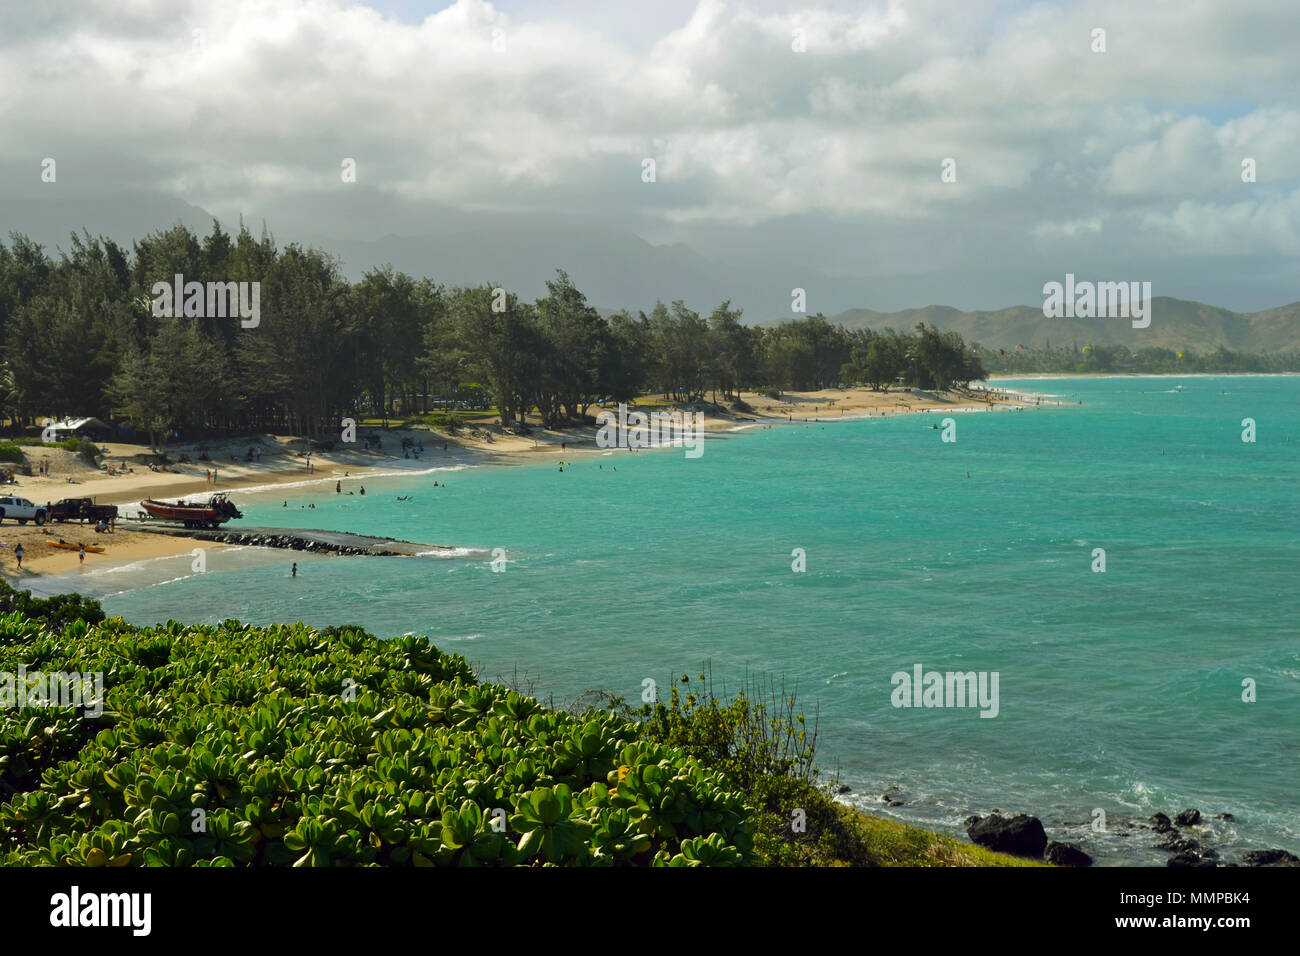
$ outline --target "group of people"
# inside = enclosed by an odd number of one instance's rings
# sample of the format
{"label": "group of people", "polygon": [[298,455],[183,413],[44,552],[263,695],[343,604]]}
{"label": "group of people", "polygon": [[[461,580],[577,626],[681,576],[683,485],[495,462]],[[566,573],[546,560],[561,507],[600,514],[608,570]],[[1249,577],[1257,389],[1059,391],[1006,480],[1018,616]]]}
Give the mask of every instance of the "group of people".
{"label": "group of people", "polygon": [[413,458],[417,460],[424,451],[424,445],[422,439],[415,441],[408,437],[402,439],[402,445],[404,458],[409,459]]}

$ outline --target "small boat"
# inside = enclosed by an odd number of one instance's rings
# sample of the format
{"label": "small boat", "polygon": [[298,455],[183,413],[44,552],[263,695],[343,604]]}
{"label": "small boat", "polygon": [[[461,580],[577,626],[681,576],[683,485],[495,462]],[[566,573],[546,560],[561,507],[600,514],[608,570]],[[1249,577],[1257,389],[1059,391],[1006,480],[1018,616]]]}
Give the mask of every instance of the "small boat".
{"label": "small boat", "polygon": [[187,527],[198,527],[215,528],[220,524],[232,519],[242,518],[242,514],[229,499],[224,493],[214,495],[205,503],[189,503],[184,500],[172,503],[149,499],[141,501],[141,506],[152,518],[169,521],[180,521]]}
{"label": "small boat", "polygon": [[[48,546],[56,548],[75,551],[80,551],[81,545],[60,540],[58,541],[45,541]],[[104,553],[105,547],[94,545],[86,545],[85,550],[90,553]]]}

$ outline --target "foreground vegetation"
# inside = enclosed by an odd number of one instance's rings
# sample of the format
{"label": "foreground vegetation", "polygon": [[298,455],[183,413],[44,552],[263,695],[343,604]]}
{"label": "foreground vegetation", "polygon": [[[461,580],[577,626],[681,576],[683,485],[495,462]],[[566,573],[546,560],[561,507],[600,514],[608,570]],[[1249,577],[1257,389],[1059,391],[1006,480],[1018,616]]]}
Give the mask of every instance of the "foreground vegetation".
{"label": "foreground vegetation", "polygon": [[554,711],[504,686],[477,683],[464,657],[442,653],[420,637],[378,640],[358,628],[256,627],[230,620],[213,627],[177,624],[140,629],[105,615],[97,602],[71,594],[43,600],[0,584],[0,678],[25,671],[104,674],[103,708],[16,707],[11,695],[0,710],[0,865],[140,866],[815,865],[994,865],[1010,860],[952,840],[855,813],[833,802],[812,763],[816,737],[783,689],[766,701],[752,684],[726,704],[704,683],[630,718],[617,705],[576,714]]}

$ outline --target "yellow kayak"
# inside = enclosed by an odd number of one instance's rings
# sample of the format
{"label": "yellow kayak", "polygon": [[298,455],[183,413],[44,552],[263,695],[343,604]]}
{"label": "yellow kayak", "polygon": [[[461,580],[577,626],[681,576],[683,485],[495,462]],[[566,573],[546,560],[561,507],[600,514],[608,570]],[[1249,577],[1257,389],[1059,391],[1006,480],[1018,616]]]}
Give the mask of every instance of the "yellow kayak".
{"label": "yellow kayak", "polygon": [[[51,547],[75,551],[80,551],[80,545],[63,541],[47,541],[46,544]],[[101,546],[91,545],[85,545],[85,551],[93,553],[104,553],[105,549]]]}

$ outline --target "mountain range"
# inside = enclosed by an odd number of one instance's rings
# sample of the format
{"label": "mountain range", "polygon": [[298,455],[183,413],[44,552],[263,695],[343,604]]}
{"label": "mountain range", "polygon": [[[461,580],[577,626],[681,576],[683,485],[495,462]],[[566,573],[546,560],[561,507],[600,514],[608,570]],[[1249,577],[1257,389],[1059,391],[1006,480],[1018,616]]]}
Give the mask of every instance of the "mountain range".
{"label": "mountain range", "polygon": [[1148,328],[1134,328],[1126,318],[1045,318],[1042,307],[1014,306],[993,311],[963,311],[947,306],[935,305],[886,313],[867,309],[851,309],[837,314],[829,319],[848,328],[912,330],[921,322],[945,331],[956,331],[966,342],[993,348],[1039,348],[1064,345],[1125,346],[1135,351],[1153,347],[1209,353],[1221,346],[1237,351],[1259,354],[1294,350],[1300,347],[1300,302],[1254,313],[1241,313],[1197,302],[1156,295],[1151,302],[1151,322]]}

